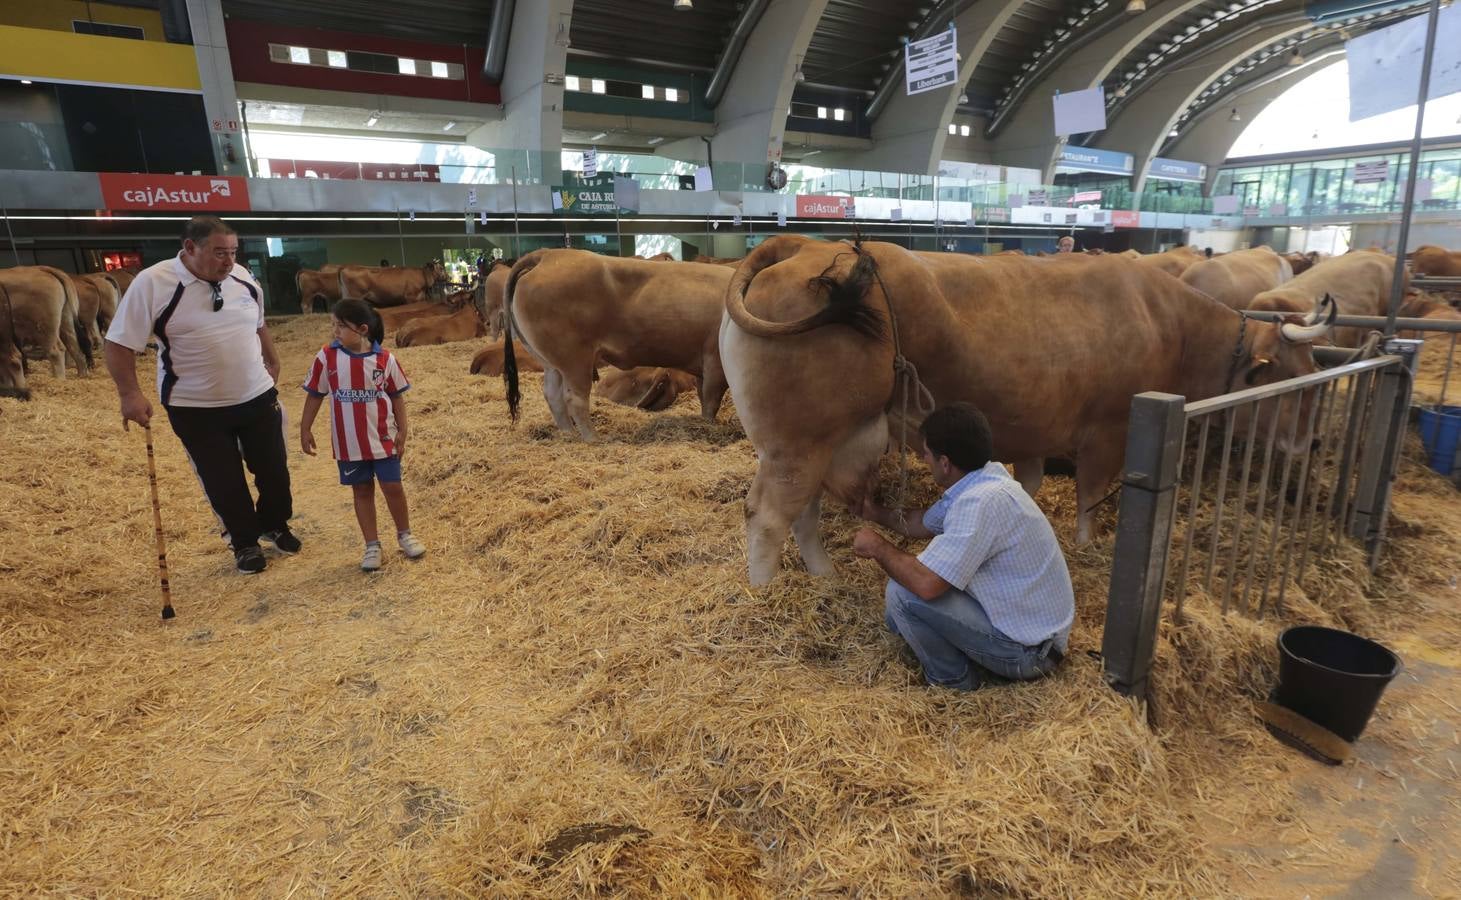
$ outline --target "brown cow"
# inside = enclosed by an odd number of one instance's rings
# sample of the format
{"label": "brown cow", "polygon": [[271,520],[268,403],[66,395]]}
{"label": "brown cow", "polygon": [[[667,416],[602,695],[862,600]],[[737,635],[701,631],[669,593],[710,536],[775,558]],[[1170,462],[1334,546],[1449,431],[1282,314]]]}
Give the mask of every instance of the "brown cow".
{"label": "brown cow", "polygon": [[[864,243],[860,248],[783,235],[766,241],[748,256],[725,295],[726,315],[719,342],[738,413],[760,460],[746,503],[751,582],[764,585],[775,576],[787,530],[792,529],[809,571],[823,575],[834,568],[816,533],[820,496],[824,488],[842,502],[859,505],[890,438],[888,410],[901,414],[893,367],[895,350],[887,310],[895,311],[898,346],[938,405],[970,400],[983,410],[993,427],[995,458],[1006,462],[1065,456],[1077,462],[1078,539],[1089,538],[1089,511],[1121,468],[1132,395],[1149,389],[1204,399],[1244,385],[1268,383],[1315,370],[1309,342],[1327,327],[1296,317],[1281,324],[1252,322],[1157,271],[1115,258],[1048,260],[909,252],[889,243]],[[1291,422],[1301,405],[1290,402],[1284,412]]]}
{"label": "brown cow", "polygon": [[104,335],[115,316],[121,298],[125,290],[118,279],[111,273],[91,273],[86,277],[98,286],[100,301],[97,316],[97,325],[100,333]]}
{"label": "brown cow", "polygon": [[128,269],[120,268],[111,270],[106,273],[117,284],[119,292],[118,301],[123,296],[135,278],[136,273]]}
{"label": "brown cow", "polygon": [[475,306],[468,305],[453,313],[417,318],[407,322],[394,336],[397,347],[425,346],[472,339],[486,335],[486,329]]}
{"label": "brown cow", "polygon": [[[486,346],[475,355],[471,363],[470,370],[471,374],[481,374],[495,377],[503,374],[505,349],[502,341],[499,340]],[[516,359],[518,370],[522,372],[543,372],[543,365],[527,348],[517,348]]]}
{"label": "brown cow", "polygon": [[636,407],[648,411],[662,411],[669,408],[683,392],[698,390],[699,380],[690,373],[671,368],[638,367],[630,370],[611,369],[600,376],[598,390],[601,396],[617,404]]}
{"label": "brown cow", "polygon": [[445,281],[445,271],[440,260],[433,260],[420,268],[376,267],[353,265],[342,266],[338,273],[341,298],[362,299],[378,307],[388,307],[418,302],[439,291],[438,285]]}
{"label": "brown cow", "polygon": [[1450,277],[1461,276],[1461,252],[1450,251],[1435,245],[1422,245],[1407,255],[1412,270],[1416,275]]}
{"label": "brown cow", "polygon": [[1193,288],[1235,310],[1246,309],[1255,296],[1290,281],[1294,277],[1289,261],[1266,246],[1221,255],[1195,262],[1179,278]]}
{"label": "brown cow", "polygon": [[725,289],[735,271],[727,267],[600,256],[585,250],[539,250],[520,259],[512,271],[505,296],[507,361],[504,374],[511,416],[516,419],[520,399],[513,359],[514,332],[544,363],[543,391],[557,426],[593,441],[595,436],[589,414],[589,398],[595,366],[601,363],[624,369],[643,366],[680,368],[699,377],[702,416],[713,421],[727,389],[716,346]]}
{"label": "brown cow", "polygon": [[0,396],[14,397],[25,400],[30,400],[30,393],[27,387],[23,352],[17,337],[12,304],[4,281],[0,278]]}
{"label": "brown cow", "polygon": [[1311,251],[1306,253],[1298,252],[1291,252],[1283,254],[1284,258],[1288,261],[1294,275],[1299,275],[1311,268],[1327,256],[1317,251]]}
{"label": "brown cow", "polygon": [[475,298],[471,290],[462,290],[448,296],[441,302],[431,300],[395,307],[384,308],[377,311],[381,319],[385,333],[390,334],[398,330],[407,322],[417,318],[445,315],[456,311]]}
{"label": "brown cow", "polygon": [[313,312],[316,299],[323,299],[327,312],[331,303],[341,300],[339,271],[342,267],[337,264],[324,264],[319,270],[301,269],[296,273],[296,286],[299,294],[302,313],[309,314]]}
{"label": "brown cow", "polygon": [[1190,246],[1183,245],[1161,253],[1141,255],[1135,259],[1137,263],[1159,269],[1179,279],[1193,264],[1206,259],[1203,253]]}
{"label": "brown cow", "polygon": [[85,329],[79,321],[78,298],[75,286],[67,274],[58,269],[41,266],[27,266],[0,270],[0,284],[5,288],[6,300],[13,312],[13,341],[21,346],[38,348],[50,362],[53,377],[63,379],[68,356],[80,377],[86,375],[90,366],[92,349]]}
{"label": "brown cow", "polygon": [[733,258],[721,258],[701,255],[689,261],[703,264],[727,266],[731,268],[737,267],[741,262],[743,258],[739,257]]}
{"label": "brown cow", "polygon": [[65,273],[77,295],[78,313],[77,317],[93,348],[101,348],[101,334],[98,327],[98,318],[102,302],[102,290],[94,281],[83,275]]}
{"label": "brown cow", "polygon": [[[1387,314],[1395,266],[1395,258],[1378,251],[1363,250],[1329,258],[1281,286],[1255,295],[1249,309],[1296,313],[1310,310],[1323,297],[1328,296],[1335,300],[1340,316],[1383,316]],[[1338,347],[1359,347],[1371,329],[1359,327],[1340,327],[1333,330],[1331,339]],[[1408,290],[1408,275],[1401,290]]]}
{"label": "brown cow", "polygon": [[517,262],[516,258],[505,260],[494,260],[486,278],[480,281],[477,287],[479,296],[476,301],[483,312],[483,318],[487,324],[489,336],[495,341],[501,338],[504,325],[503,320],[503,308],[506,289],[512,267]]}

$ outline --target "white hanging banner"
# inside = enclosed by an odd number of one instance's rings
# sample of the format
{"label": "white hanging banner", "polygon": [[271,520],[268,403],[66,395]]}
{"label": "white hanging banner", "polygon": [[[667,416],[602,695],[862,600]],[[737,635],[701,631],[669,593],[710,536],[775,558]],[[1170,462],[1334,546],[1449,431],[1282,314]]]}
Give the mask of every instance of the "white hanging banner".
{"label": "white hanging banner", "polygon": [[596,147],[591,147],[583,152],[583,176],[586,178],[593,178],[597,176],[598,172],[597,152]]}
{"label": "white hanging banner", "polygon": [[734,227],[741,227],[743,220],[741,213],[738,212],[733,215],[732,223]]}
{"label": "white hanging banner", "polygon": [[1388,160],[1355,163],[1353,182],[1357,184],[1382,183],[1387,182],[1389,175],[1389,165]]}
{"label": "white hanging banner", "polygon": [[1053,98],[1055,136],[1061,136],[1101,131],[1106,128],[1106,106],[1103,86],[1098,86],[1092,89],[1055,94]]}
{"label": "white hanging banner", "polygon": [[957,30],[951,26],[943,32],[922,40],[909,42],[905,46],[906,91],[909,96],[958,83]]}
{"label": "white hanging banner", "polygon": [[777,217],[777,223],[779,227],[785,227],[787,223],[787,217],[785,211],[783,210],[778,212]]}
{"label": "white hanging banner", "polygon": [[467,202],[468,206],[478,206],[478,199],[477,190],[474,188],[469,188],[467,192]]}
{"label": "white hanging banner", "polygon": [[903,220],[903,211],[901,207],[896,207],[891,209],[889,214],[890,220],[895,222]]}
{"label": "white hanging banner", "polygon": [[713,191],[713,181],[711,169],[707,166],[697,166],[695,173],[695,190],[699,192]]}
{"label": "white hanging banner", "polygon": [[614,177],[614,194],[618,207],[623,210],[636,212],[640,211],[640,185],[635,179],[624,177]]}
{"label": "white hanging banner", "polygon": [[[1349,121],[1357,121],[1387,112],[1414,106],[1418,94],[1428,16],[1421,14],[1386,28],[1355,37],[1345,43],[1349,75]],[[1428,98],[1433,99],[1461,92],[1461,8],[1453,5],[1439,11]]]}
{"label": "white hanging banner", "polygon": [[1239,209],[1239,199],[1237,195],[1218,195],[1212,197],[1213,213],[1216,215],[1234,215],[1238,213]]}
{"label": "white hanging banner", "polygon": [[484,210],[479,212],[478,218],[479,224],[487,225],[488,216],[487,212]]}

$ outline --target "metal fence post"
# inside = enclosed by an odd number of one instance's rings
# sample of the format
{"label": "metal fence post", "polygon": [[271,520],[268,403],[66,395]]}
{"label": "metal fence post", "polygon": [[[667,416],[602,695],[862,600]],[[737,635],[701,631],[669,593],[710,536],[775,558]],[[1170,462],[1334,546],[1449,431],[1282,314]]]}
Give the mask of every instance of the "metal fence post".
{"label": "metal fence post", "polygon": [[1185,397],[1159,392],[1145,392],[1132,398],[1117,528],[1102,649],[1106,680],[1120,693],[1144,698],[1155,647],[1176,494],[1176,482],[1186,424]]}
{"label": "metal fence post", "polygon": [[1388,367],[1380,373],[1370,431],[1367,435],[1356,494],[1352,536],[1365,544],[1372,571],[1378,563],[1384,528],[1387,520],[1392,485],[1397,473],[1409,421],[1409,403],[1413,375],[1423,341],[1391,338],[1384,343],[1384,352],[1401,357],[1401,364]]}

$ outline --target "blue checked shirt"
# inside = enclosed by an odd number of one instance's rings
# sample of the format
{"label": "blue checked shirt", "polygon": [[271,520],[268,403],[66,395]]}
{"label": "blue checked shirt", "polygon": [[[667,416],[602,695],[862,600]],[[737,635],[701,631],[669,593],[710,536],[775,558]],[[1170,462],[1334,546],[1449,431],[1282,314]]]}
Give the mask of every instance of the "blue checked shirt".
{"label": "blue checked shirt", "polygon": [[973,596],[984,609],[992,624],[1008,638],[1032,647],[1051,639],[1063,654],[1074,617],[1073,591],[1068,569],[1049,522],[1030,497],[1001,464],[992,461],[953,484],[924,515],[923,524],[936,535],[918,558],[924,565],[955,588]]}

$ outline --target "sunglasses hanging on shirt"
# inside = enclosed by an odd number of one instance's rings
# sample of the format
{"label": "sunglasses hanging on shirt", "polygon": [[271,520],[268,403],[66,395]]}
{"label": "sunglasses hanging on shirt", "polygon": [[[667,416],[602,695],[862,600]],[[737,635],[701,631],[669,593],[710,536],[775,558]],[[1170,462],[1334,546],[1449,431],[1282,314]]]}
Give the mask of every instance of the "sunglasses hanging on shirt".
{"label": "sunglasses hanging on shirt", "polygon": [[223,297],[221,287],[221,283],[215,282],[210,282],[212,293],[212,308],[214,312],[220,311],[223,306]]}

